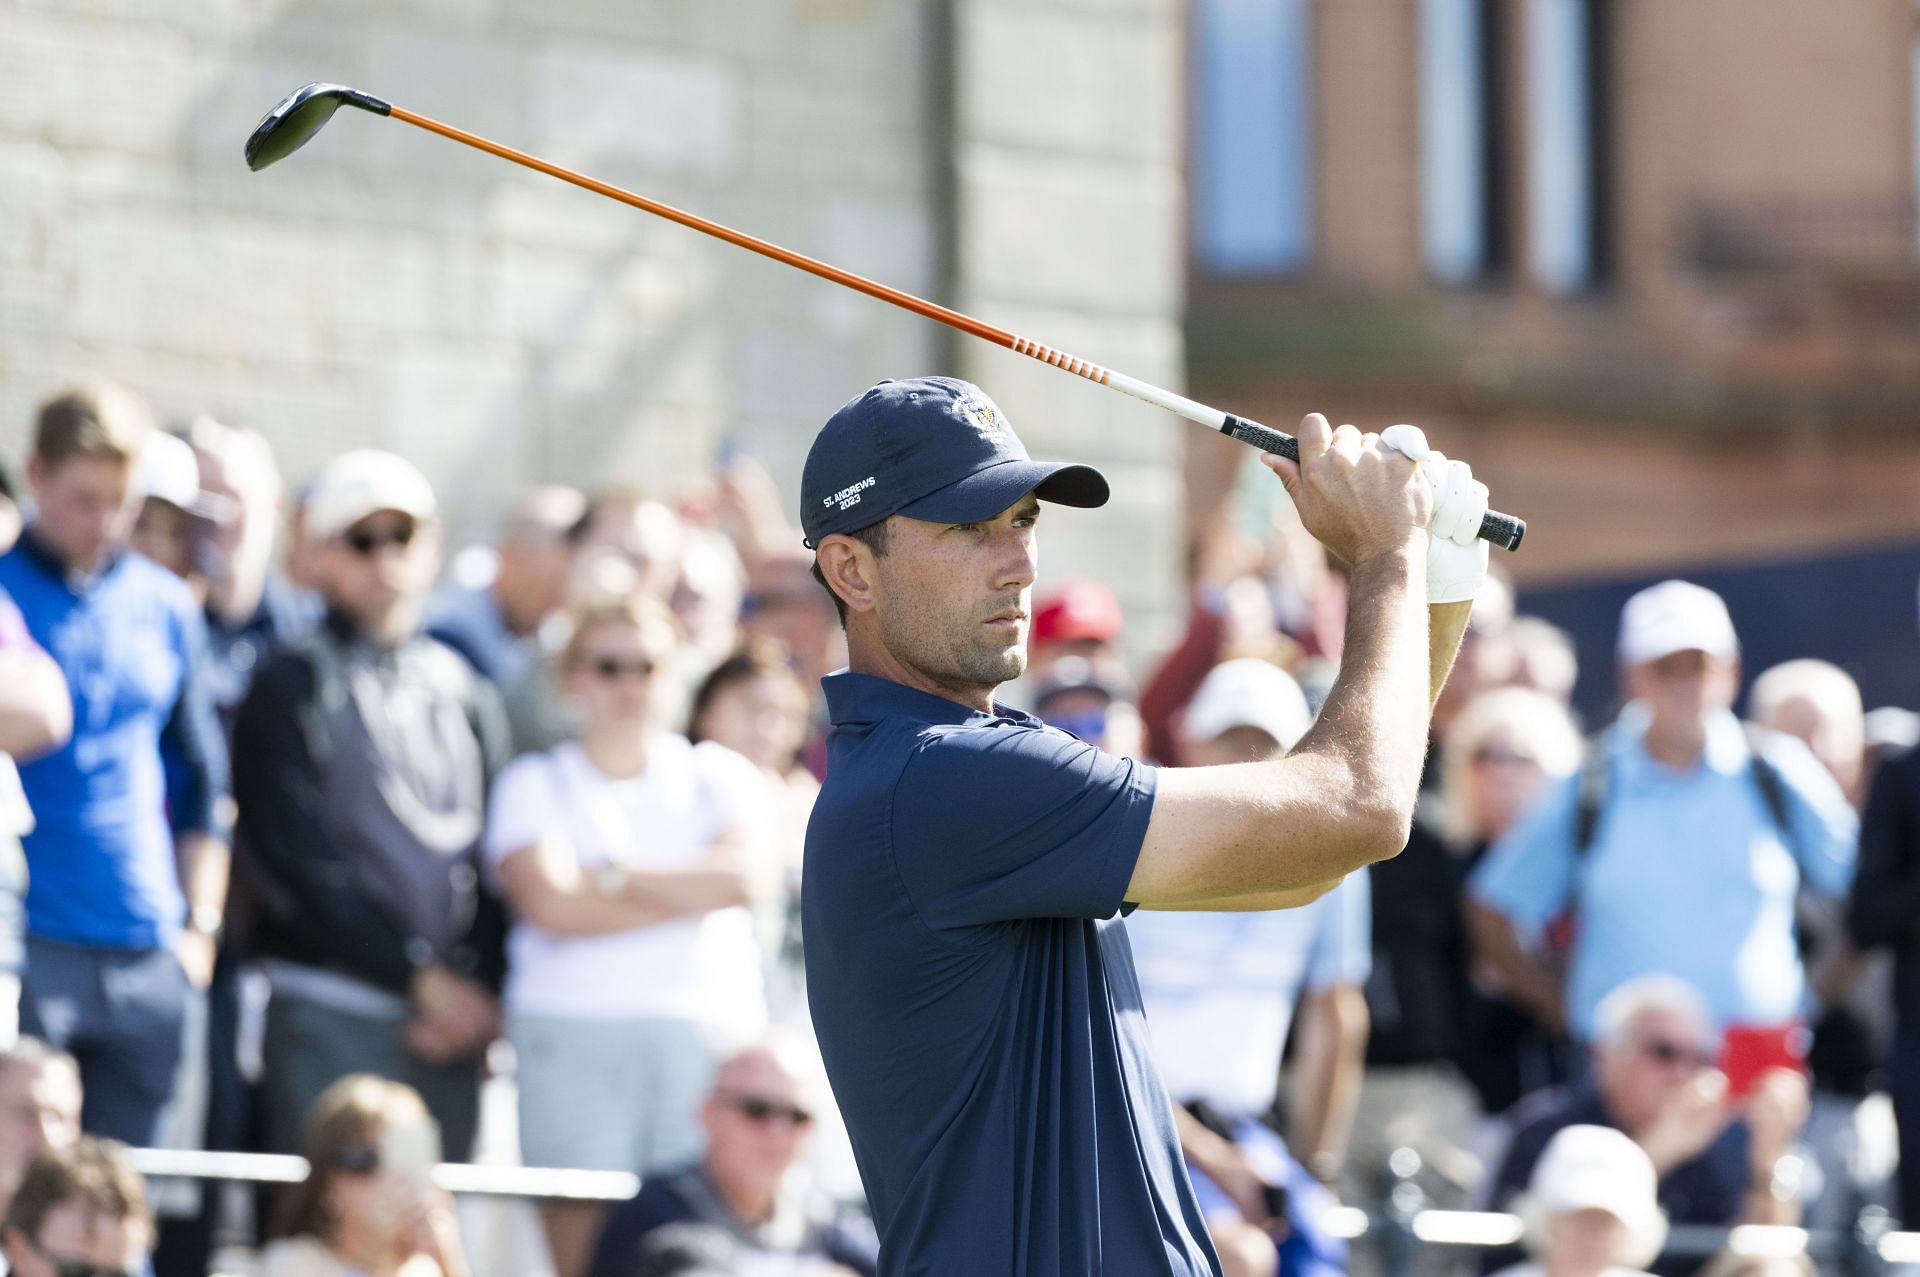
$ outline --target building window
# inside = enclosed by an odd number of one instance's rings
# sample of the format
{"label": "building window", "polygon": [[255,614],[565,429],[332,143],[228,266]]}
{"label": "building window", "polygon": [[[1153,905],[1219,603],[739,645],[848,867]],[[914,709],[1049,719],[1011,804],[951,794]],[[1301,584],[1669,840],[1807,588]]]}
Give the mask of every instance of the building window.
{"label": "building window", "polygon": [[1307,0],[1194,0],[1194,104],[1193,175],[1195,252],[1200,266],[1209,273],[1225,275],[1280,274],[1301,270],[1310,261],[1313,237],[1309,19]]}
{"label": "building window", "polygon": [[1571,294],[1593,287],[1605,276],[1605,156],[1606,46],[1602,24],[1604,0],[1530,0],[1527,10],[1527,167],[1528,263],[1534,281],[1550,293]]}
{"label": "building window", "polygon": [[1497,129],[1504,114],[1505,57],[1497,5],[1485,0],[1421,0],[1418,14],[1422,246],[1427,269],[1442,283],[1463,284],[1492,274],[1504,266],[1504,194]]}

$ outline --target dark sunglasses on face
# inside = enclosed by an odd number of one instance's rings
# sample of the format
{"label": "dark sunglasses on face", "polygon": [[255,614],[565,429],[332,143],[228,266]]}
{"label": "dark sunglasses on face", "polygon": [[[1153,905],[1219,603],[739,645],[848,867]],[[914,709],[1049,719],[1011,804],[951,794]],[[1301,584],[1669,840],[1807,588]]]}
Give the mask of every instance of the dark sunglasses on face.
{"label": "dark sunglasses on face", "polygon": [[1692,1067],[1703,1068],[1714,1062],[1708,1054],[1678,1042],[1662,1038],[1650,1038],[1640,1042],[1640,1050],[1649,1058],[1662,1065],[1685,1064]]}
{"label": "dark sunglasses on face", "polygon": [[378,1170],[380,1165],[380,1156],[377,1147],[356,1144],[343,1147],[334,1159],[334,1168],[342,1172],[356,1175],[371,1174]]}
{"label": "dark sunglasses on face", "polygon": [[33,1250],[50,1265],[57,1277],[138,1277],[142,1270],[139,1266],[111,1267],[96,1265],[88,1261],[62,1258],[45,1249],[38,1240],[28,1236],[27,1241]]}
{"label": "dark sunglasses on face", "polygon": [[606,681],[613,681],[625,677],[645,678],[650,676],[658,665],[652,658],[641,658],[626,660],[609,657],[588,658],[583,664],[597,677]]}
{"label": "dark sunglasses on face", "polygon": [[1472,761],[1475,765],[1484,766],[1497,764],[1504,765],[1537,765],[1537,759],[1530,755],[1507,747],[1488,745],[1477,749],[1472,756]]}
{"label": "dark sunglasses on face", "polygon": [[1065,731],[1083,741],[1098,741],[1107,731],[1108,711],[1102,708],[1082,712],[1045,714],[1040,715],[1048,724]]}
{"label": "dark sunglasses on face", "polygon": [[390,545],[406,549],[418,530],[413,523],[407,522],[389,529],[384,534],[370,529],[353,529],[344,534],[345,544],[359,557],[370,557]]}
{"label": "dark sunglasses on face", "polygon": [[805,1128],[814,1120],[811,1113],[802,1108],[750,1095],[734,1095],[726,1097],[727,1102],[749,1120],[758,1124],[764,1124],[776,1119],[783,1120],[798,1128]]}

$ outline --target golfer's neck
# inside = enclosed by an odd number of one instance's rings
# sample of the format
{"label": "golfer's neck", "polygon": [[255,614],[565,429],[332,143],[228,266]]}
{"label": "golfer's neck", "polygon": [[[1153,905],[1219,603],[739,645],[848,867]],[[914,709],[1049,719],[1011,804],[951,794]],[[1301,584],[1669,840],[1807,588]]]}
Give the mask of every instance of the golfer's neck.
{"label": "golfer's neck", "polygon": [[877,637],[864,632],[864,627],[857,624],[848,631],[849,670],[898,683],[988,714],[993,713],[993,693],[997,685],[951,685],[932,678],[888,648]]}

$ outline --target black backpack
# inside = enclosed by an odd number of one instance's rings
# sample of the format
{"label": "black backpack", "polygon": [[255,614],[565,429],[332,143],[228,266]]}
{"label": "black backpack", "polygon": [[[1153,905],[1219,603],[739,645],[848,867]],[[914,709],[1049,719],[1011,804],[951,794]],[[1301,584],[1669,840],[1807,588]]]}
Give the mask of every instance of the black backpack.
{"label": "black backpack", "polygon": [[[1579,775],[1574,848],[1576,863],[1583,861],[1592,848],[1611,787],[1611,759],[1604,732],[1587,740]],[[1766,733],[1750,724],[1742,724],[1750,757],[1748,772],[1796,867],[1803,865],[1802,849],[1798,846],[1790,818],[1786,783],[1776,766],[1766,759],[1760,747]]]}

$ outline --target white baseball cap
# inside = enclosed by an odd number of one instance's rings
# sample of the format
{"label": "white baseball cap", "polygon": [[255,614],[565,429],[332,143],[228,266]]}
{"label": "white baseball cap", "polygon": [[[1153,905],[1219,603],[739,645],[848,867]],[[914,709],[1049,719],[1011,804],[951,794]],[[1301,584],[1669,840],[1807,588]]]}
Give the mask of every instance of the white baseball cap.
{"label": "white baseball cap", "polygon": [[133,486],[137,496],[167,501],[183,510],[193,510],[201,495],[197,459],[190,445],[175,435],[156,430],[149,433],[142,442],[133,471]]}
{"label": "white baseball cap", "polygon": [[1304,695],[1295,679],[1272,663],[1255,658],[1239,658],[1216,665],[1201,683],[1182,720],[1182,732],[1191,741],[1209,741],[1236,727],[1253,727],[1268,733],[1283,750],[1292,748],[1309,727],[1312,718]]}
{"label": "white baseball cap", "polygon": [[380,450],[367,449],[348,452],[331,460],[314,479],[304,505],[306,535],[316,541],[337,536],[371,514],[387,509],[424,522],[434,517],[438,507],[430,483],[412,463],[395,454]]}
{"label": "white baseball cap", "polygon": [[1681,651],[1698,650],[1724,661],[1736,660],[1740,651],[1733,625],[1723,600],[1711,591],[1683,580],[1670,580],[1640,591],[1629,599],[1622,611],[1617,652],[1619,663],[1624,666],[1644,664]]}
{"label": "white baseball cap", "polygon": [[1626,1253],[1615,1257],[1615,1263],[1642,1269],[1658,1255],[1667,1235],[1668,1223],[1658,1204],[1656,1171],[1647,1153],[1623,1132],[1596,1125],[1573,1125],[1562,1129],[1550,1139],[1534,1169],[1520,1213],[1537,1247],[1549,1216],[1591,1209],[1603,1210],[1621,1221],[1632,1237]]}

